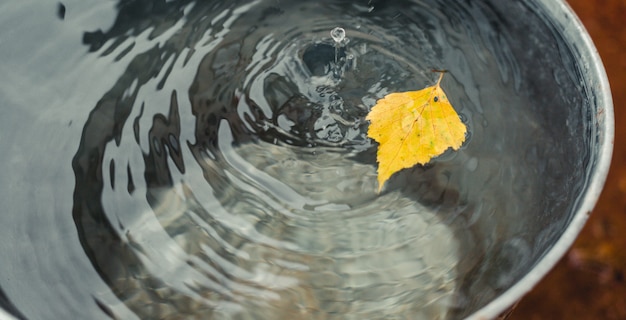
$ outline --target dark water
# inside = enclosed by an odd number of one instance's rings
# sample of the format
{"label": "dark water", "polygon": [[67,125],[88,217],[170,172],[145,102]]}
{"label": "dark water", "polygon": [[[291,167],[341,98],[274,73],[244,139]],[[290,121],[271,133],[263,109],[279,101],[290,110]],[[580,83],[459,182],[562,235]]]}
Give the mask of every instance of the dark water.
{"label": "dark water", "polygon": [[[355,318],[433,319],[465,316],[510,286],[549,246],[568,217],[546,217],[545,212],[571,209],[584,180],[585,151],[571,142],[585,132],[582,111],[563,112],[564,118],[542,109],[545,104],[578,105],[583,99],[572,60],[559,42],[546,43],[530,36],[513,44],[512,40],[521,27],[506,20],[498,6],[438,1],[257,1],[127,1],[42,3],[35,1],[11,1],[0,4],[0,42],[1,178],[0,305],[27,319],[98,318],[334,319]],[[382,194],[377,196],[375,146],[366,136],[365,116],[376,100],[391,92],[420,89],[434,82],[433,68],[450,70],[442,85],[471,133],[459,152],[445,154],[430,165],[406,170],[393,177]],[[560,59],[529,77],[528,60],[541,64],[556,52]],[[344,28],[347,39],[336,44],[329,32],[336,27]],[[550,155],[576,152],[581,157],[562,159]],[[536,51],[520,53],[526,43],[536,43]],[[539,227],[546,230],[537,237],[530,229]],[[549,91],[536,82],[553,84]],[[533,14],[526,4],[517,9]]]}

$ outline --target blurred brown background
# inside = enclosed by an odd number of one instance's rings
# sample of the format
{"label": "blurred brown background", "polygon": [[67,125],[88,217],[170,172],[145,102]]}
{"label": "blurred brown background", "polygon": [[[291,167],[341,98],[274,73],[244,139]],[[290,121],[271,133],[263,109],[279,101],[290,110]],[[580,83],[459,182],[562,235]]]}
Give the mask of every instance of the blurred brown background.
{"label": "blurred brown background", "polygon": [[593,214],[579,237],[571,249],[559,263],[519,304],[509,319],[517,320],[536,319],[626,319],[626,140],[626,108],[626,45],[626,0],[609,0],[603,1],[581,0],[568,1],[587,29],[597,48],[605,66],[611,87],[614,101],[616,130],[615,135],[615,146],[612,163],[604,190]]}

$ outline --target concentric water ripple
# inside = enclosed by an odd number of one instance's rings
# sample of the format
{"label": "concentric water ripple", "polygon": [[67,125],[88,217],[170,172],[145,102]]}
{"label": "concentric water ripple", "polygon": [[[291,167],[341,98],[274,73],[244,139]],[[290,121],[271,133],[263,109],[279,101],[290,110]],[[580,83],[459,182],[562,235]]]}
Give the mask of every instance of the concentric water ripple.
{"label": "concentric water ripple", "polygon": [[[508,31],[488,28],[496,16],[489,5],[412,1],[355,3],[351,1],[175,1],[144,5],[120,2],[118,19],[110,29],[84,32],[83,42],[99,60],[125,69],[91,111],[72,165],[76,178],[73,213],[80,241],[94,268],[123,304],[140,318],[306,319],[445,318],[471,304],[474,285],[466,280],[469,273],[477,283],[489,283],[494,290],[480,293],[492,298],[520,274],[512,271],[494,280],[479,262],[503,256],[490,248],[514,248],[506,256],[523,264],[530,259],[530,245],[522,238],[500,245],[495,231],[481,222],[499,212],[516,216],[525,201],[540,196],[546,187],[527,175],[524,184],[512,183],[546,156],[527,137],[510,134],[520,131],[542,135],[546,128],[522,108],[501,109],[501,104],[530,105],[519,66],[507,41]],[[467,143],[459,152],[443,154],[434,164],[403,171],[392,178],[381,195],[377,195],[375,145],[366,137],[367,123],[363,119],[376,100],[391,92],[415,90],[433,83],[432,68],[450,70],[444,82],[449,97],[470,129]],[[329,34],[336,27],[344,28],[347,39],[338,43]],[[101,310],[114,318],[116,306],[96,300]],[[523,235],[524,225],[498,225],[510,233]],[[513,146],[529,155],[521,160]],[[520,119],[512,123],[502,123],[503,118]]]}

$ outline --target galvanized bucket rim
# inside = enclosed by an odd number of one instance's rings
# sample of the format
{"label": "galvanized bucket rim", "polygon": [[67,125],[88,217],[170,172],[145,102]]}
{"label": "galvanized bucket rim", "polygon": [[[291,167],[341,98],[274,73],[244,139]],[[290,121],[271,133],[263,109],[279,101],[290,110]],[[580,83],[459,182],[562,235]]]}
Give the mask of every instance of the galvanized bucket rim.
{"label": "galvanized bucket rim", "polygon": [[561,27],[567,40],[577,45],[581,49],[580,53],[589,64],[583,64],[589,69],[585,72],[593,77],[597,85],[593,87],[597,95],[597,104],[602,112],[601,120],[598,124],[599,148],[594,168],[587,188],[578,209],[566,229],[558,240],[542,259],[538,261],[531,271],[505,292],[483,307],[466,318],[472,320],[494,319],[510,308],[535,286],[556,264],[570,248],[589,217],[600,195],[607,177],[612,156],[614,141],[614,122],[613,105],[610,87],[605,70],[597,50],[584,26],[571,7],[563,0],[556,1],[540,1],[558,27]]}
{"label": "galvanized bucket rim", "polygon": [[2,309],[0,309],[0,319],[5,320],[14,320],[15,318],[11,316]]}

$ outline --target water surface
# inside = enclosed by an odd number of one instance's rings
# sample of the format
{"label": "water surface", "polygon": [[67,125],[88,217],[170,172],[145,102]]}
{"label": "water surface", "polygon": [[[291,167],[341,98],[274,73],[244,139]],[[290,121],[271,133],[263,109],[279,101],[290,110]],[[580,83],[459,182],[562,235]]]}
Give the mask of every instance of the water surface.
{"label": "water surface", "polygon": [[[581,128],[568,125],[548,126],[542,114],[527,111],[538,106],[530,93],[537,88],[527,79],[509,40],[512,28],[493,28],[496,10],[487,4],[452,4],[441,1],[412,1],[355,3],[344,1],[258,1],[158,1],[43,4],[32,0],[0,4],[0,32],[2,133],[1,200],[3,204],[0,283],[2,305],[27,319],[74,318],[214,318],[218,319],[301,318],[456,318],[510,286],[537,253],[532,249],[549,243],[556,233],[537,238],[526,235],[527,212],[541,213],[551,200],[529,206],[529,199],[540,199],[554,184],[576,183],[528,173],[548,171],[555,175],[579,163],[544,162],[548,153],[572,151],[570,146],[556,143],[558,135]],[[376,145],[366,137],[365,115],[378,99],[391,92],[420,89],[434,82],[433,68],[450,70],[442,84],[470,132],[461,151],[445,153],[432,164],[408,169],[394,176],[380,195],[376,194]],[[337,43],[329,33],[336,27],[344,28],[346,39]],[[553,71],[563,83],[572,79],[558,64]],[[520,224],[484,224],[514,219]]]}

